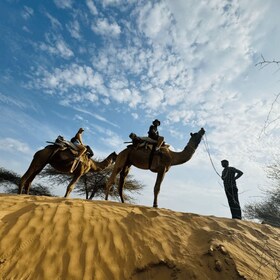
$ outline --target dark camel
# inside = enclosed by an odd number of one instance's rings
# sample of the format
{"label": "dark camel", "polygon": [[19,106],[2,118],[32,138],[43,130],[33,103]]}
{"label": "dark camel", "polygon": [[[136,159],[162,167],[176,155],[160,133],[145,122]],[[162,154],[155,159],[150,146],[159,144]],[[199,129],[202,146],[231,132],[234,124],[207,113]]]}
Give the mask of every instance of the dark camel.
{"label": "dark camel", "polygon": [[114,167],[113,171],[107,183],[106,188],[106,195],[105,199],[108,200],[108,198],[111,187],[115,182],[117,176],[120,172],[119,189],[119,194],[122,202],[124,203],[123,194],[123,188],[126,176],[128,175],[131,165],[135,166],[141,169],[149,169],[153,172],[157,173],[157,177],[156,182],[154,188],[154,198],[153,207],[158,207],[157,199],[164,176],[171,166],[183,164],[191,159],[197,148],[205,132],[206,131],[202,128],[196,133],[190,133],[191,137],[187,145],[182,152],[174,152],[166,148],[162,147],[159,152],[155,152],[153,158],[151,158],[151,150],[143,148],[138,148],[137,150],[134,146],[129,146],[118,154]]}
{"label": "dark camel", "polygon": [[[50,164],[52,167],[61,172],[70,173],[71,168],[75,157],[72,152],[68,149],[62,150],[58,147],[54,145],[49,145],[43,149],[36,152],[30,165],[28,169],[25,174],[21,178],[19,187],[18,194],[22,194],[23,188],[26,194],[29,194],[30,185],[34,179],[47,164]],[[87,158],[87,155],[83,155],[81,160],[75,169],[72,173],[73,177],[68,186],[64,197],[68,197],[73,189],[77,181],[85,174],[90,171],[97,172],[103,170],[115,161],[117,155],[114,151],[104,160],[100,162],[95,161]]]}

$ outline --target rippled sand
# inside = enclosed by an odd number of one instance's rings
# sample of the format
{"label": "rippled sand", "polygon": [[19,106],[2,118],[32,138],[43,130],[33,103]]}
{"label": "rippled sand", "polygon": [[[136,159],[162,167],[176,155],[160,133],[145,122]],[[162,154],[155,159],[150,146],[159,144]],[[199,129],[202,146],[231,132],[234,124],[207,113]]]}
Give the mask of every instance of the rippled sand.
{"label": "rippled sand", "polygon": [[29,196],[8,195],[0,194],[0,279],[108,279],[144,279],[157,279],[161,280],[170,279],[276,279],[280,278],[280,229],[269,226],[217,217],[175,212],[167,209],[157,209],[141,206],[101,201],[88,201],[81,199],[71,199]]}

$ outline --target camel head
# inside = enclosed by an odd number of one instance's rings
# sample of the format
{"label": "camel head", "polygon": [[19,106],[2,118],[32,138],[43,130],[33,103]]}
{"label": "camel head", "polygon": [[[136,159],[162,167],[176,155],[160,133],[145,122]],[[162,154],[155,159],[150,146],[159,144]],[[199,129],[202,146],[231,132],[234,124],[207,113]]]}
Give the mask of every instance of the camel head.
{"label": "camel head", "polygon": [[199,144],[200,143],[202,138],[205,133],[205,132],[204,128],[202,128],[196,133],[190,133],[191,137],[190,141],[188,142],[192,142],[194,144],[195,148],[197,148]]}

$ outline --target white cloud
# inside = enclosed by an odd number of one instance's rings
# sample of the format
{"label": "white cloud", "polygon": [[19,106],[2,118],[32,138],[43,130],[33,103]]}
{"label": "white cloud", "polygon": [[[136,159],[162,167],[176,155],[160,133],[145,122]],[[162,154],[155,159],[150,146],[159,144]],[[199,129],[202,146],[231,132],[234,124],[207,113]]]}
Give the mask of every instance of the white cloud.
{"label": "white cloud", "polygon": [[0,91],[0,103],[3,103],[7,105],[12,105],[17,107],[21,109],[27,108],[29,106],[23,102],[19,100],[15,99],[3,94]]}
{"label": "white cloud", "polygon": [[107,137],[101,137],[101,142],[102,140],[104,144],[113,149],[118,149],[123,145],[124,141],[120,135],[109,130],[108,130],[103,131],[107,134]]}
{"label": "white cloud", "polygon": [[139,119],[139,115],[137,113],[133,113],[131,114],[132,116],[135,120]]}
{"label": "white cloud", "polygon": [[98,19],[96,23],[93,23],[91,27],[94,32],[108,37],[112,36],[115,37],[119,36],[121,32],[121,28],[120,27],[116,22],[110,23],[109,22],[106,18],[102,19]]}
{"label": "white cloud", "polygon": [[28,28],[27,26],[23,26],[22,29],[24,31],[28,33],[32,33]]}
{"label": "white cloud", "polygon": [[72,0],[54,0],[55,5],[59,8],[65,9],[69,8],[72,8]]}
{"label": "white cloud", "polygon": [[97,9],[93,1],[91,0],[86,0],[86,3],[90,11],[93,15],[97,15],[98,13]]}
{"label": "white cloud", "polygon": [[0,150],[7,152],[8,151],[14,153],[19,152],[24,154],[28,154],[32,151],[31,150],[28,145],[16,139],[10,138],[3,138],[5,139],[0,139]]}
{"label": "white cloud", "polygon": [[148,108],[152,108],[150,109],[157,110],[159,106],[159,105],[163,103],[165,95],[163,91],[159,88],[151,88],[147,93],[145,96],[145,106]]}
{"label": "white cloud", "polygon": [[92,92],[87,92],[89,93],[86,93],[84,97],[85,97],[85,99],[89,100],[89,101],[94,103],[98,101],[99,99],[97,94]]}
{"label": "white cloud", "polygon": [[171,122],[169,123],[177,123],[181,121],[183,121],[185,123],[189,123],[190,120],[194,117],[195,113],[192,111],[185,110],[179,111],[175,111],[175,110],[171,112],[167,115],[167,120]]}
{"label": "white cloud", "polygon": [[[236,1],[227,6],[224,2],[211,1],[209,5],[203,2],[192,4],[185,1],[168,2],[159,2],[153,5],[149,2],[143,6],[139,6],[136,17],[139,30],[151,39],[147,41],[149,49],[144,47],[139,39],[145,38],[134,38],[134,43],[119,47],[108,43],[105,50],[98,50],[92,59],[94,68],[85,68],[77,65],[62,69],[56,69],[54,73],[48,71],[42,81],[43,86],[67,91],[72,87],[87,88],[86,98],[95,102],[100,101],[109,104],[110,100],[114,100],[122,104],[127,104],[135,108],[144,108],[155,111],[159,109],[167,113],[168,119],[186,124],[191,123],[206,124],[205,120],[209,120],[209,114],[216,116],[213,120],[219,124],[219,118],[217,114],[225,105],[235,101],[239,102],[244,98],[242,94],[234,92],[230,89],[230,83],[234,82],[241,74],[245,72],[252,61],[251,52],[251,40],[250,33],[262,15],[258,12],[251,16]],[[120,26],[105,18],[98,20],[96,25],[91,27],[99,34],[120,34]],[[63,53],[62,49],[49,45],[44,47],[52,53]],[[109,78],[110,83],[105,86],[104,80]],[[106,100],[99,100],[100,95],[106,96]],[[132,74],[130,81],[126,77],[128,73]],[[125,35],[134,37],[135,33],[129,33]],[[99,73],[93,75],[94,69],[98,69]],[[91,5],[92,1],[88,1],[86,5]],[[70,51],[67,56],[72,56]]]}
{"label": "white cloud", "polygon": [[58,29],[62,30],[63,29],[62,25],[55,17],[50,14],[51,13],[46,12],[45,14],[50,21],[52,26],[54,29]]}
{"label": "white cloud", "polygon": [[169,35],[169,27],[172,20],[171,15],[168,8],[167,7],[164,2],[159,2],[155,4],[148,2],[145,6],[140,8],[138,21],[139,27],[139,29],[143,31],[148,37],[155,38],[161,37],[161,38]]}
{"label": "white cloud", "polygon": [[102,77],[97,74],[95,75],[92,68],[87,66],[81,66],[76,64],[72,64],[67,68],[62,69],[56,68],[54,73],[47,72],[42,74],[46,76],[44,78],[44,84],[43,84],[46,88],[50,87],[54,87],[63,88],[67,90],[72,87],[87,87],[89,88],[94,86],[98,86],[102,85],[103,81],[102,82]]}
{"label": "white cloud", "polygon": [[104,117],[98,114],[93,113],[84,109],[76,107],[74,107],[74,109],[85,114],[91,115],[92,116],[96,119],[100,121],[111,125],[115,127],[119,127],[118,125],[114,123],[109,121]]}
{"label": "white cloud", "polygon": [[63,39],[59,37],[55,36],[47,36],[47,42],[40,42],[38,46],[40,50],[45,51],[53,55],[56,55],[61,57],[67,59],[71,58],[74,54],[72,50],[71,50]]}
{"label": "white cloud", "polygon": [[56,49],[57,49],[59,54],[63,57],[66,58],[70,57],[74,55],[72,51],[66,44],[62,39],[58,39],[56,42]]}
{"label": "white cloud", "polygon": [[[122,0],[103,0],[102,3],[103,6],[108,7],[106,6],[117,5],[122,4]],[[133,0],[129,1],[132,3]]]}
{"label": "white cloud", "polygon": [[26,20],[27,20],[31,17],[33,16],[34,12],[34,11],[31,7],[25,6],[24,7],[24,8],[22,12],[21,13],[22,17]]}
{"label": "white cloud", "polygon": [[110,89],[109,91],[113,100],[114,100],[120,103],[127,104],[128,104],[129,107],[134,108],[139,104],[143,101],[142,100],[141,96],[137,90],[132,90],[128,88],[123,88],[121,89]]}
{"label": "white cloud", "polygon": [[[105,50],[98,49],[92,58],[92,67],[75,64],[40,73],[36,85],[55,91],[68,92],[67,97],[63,96],[63,104],[74,104],[86,100],[96,104],[116,102],[134,109],[140,109],[152,114],[160,112],[166,115],[167,124],[175,123],[194,126],[208,126],[220,131],[221,147],[226,139],[234,139],[223,147],[230,147],[238,137],[238,131],[246,131],[246,141],[241,146],[246,154],[246,146],[255,134],[259,121],[265,117],[264,103],[257,100],[254,104],[254,118],[251,117],[252,111],[251,107],[254,90],[233,89],[233,84],[239,81],[240,76],[248,73],[249,67],[253,67],[253,54],[252,35],[264,15],[260,11],[257,3],[251,5],[250,10],[256,10],[256,14],[248,12],[246,6],[249,2],[242,3],[234,2],[227,6],[225,2],[216,1],[191,3],[187,1],[168,1],[157,3],[153,5],[149,2],[143,6],[139,6],[134,12],[138,30],[126,30],[125,36],[129,38],[126,45],[107,43]],[[99,20],[91,28],[99,34],[117,37],[121,31],[120,26],[111,20],[104,18]],[[62,52],[49,41],[50,52]],[[88,8],[94,2],[87,1]],[[175,136],[179,132],[172,128]],[[132,115],[137,118],[138,112]],[[98,12],[91,10],[94,14]]]}
{"label": "white cloud", "polygon": [[91,124],[90,126],[92,129],[92,131],[95,131],[95,134],[98,134],[99,141],[100,141],[106,146],[111,148],[109,149],[114,149],[119,150],[119,148],[123,146],[123,143],[124,141],[120,135],[120,134],[113,131],[109,129],[104,126],[97,125],[95,124]]}

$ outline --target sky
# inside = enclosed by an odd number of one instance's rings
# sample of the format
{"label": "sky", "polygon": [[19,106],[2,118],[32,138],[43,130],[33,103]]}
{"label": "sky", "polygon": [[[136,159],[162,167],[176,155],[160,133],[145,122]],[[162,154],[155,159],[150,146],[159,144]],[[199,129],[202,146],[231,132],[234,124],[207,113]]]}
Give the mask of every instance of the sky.
{"label": "sky", "polygon": [[[158,200],[159,207],[177,211],[224,217],[231,217],[221,180],[214,170],[221,174],[220,160],[227,158],[231,165],[243,171],[244,175],[237,181],[241,206],[263,199],[263,190],[269,186],[264,168],[279,157],[280,115],[278,95],[280,91],[278,64],[255,65],[264,58],[268,60],[280,60],[280,30],[279,17],[280,1],[276,0],[206,0],[161,0],[157,1],[127,0],[83,0],[79,1],[69,0],[31,1],[1,0],[0,7],[0,166],[22,175],[27,169],[35,152],[60,135],[69,140],[80,127],[84,127],[83,141],[92,147],[97,158],[102,159],[115,150],[117,154],[125,148],[131,132],[145,136],[153,120],[157,118],[161,121],[159,132],[174,151],[181,151],[188,142],[191,132],[198,132],[202,126],[207,132],[192,159],[183,165],[171,167],[162,184]],[[137,204],[152,206],[156,174],[146,170],[132,168],[130,174],[146,186],[135,198]],[[64,196],[65,186],[58,186],[55,194]]]}

